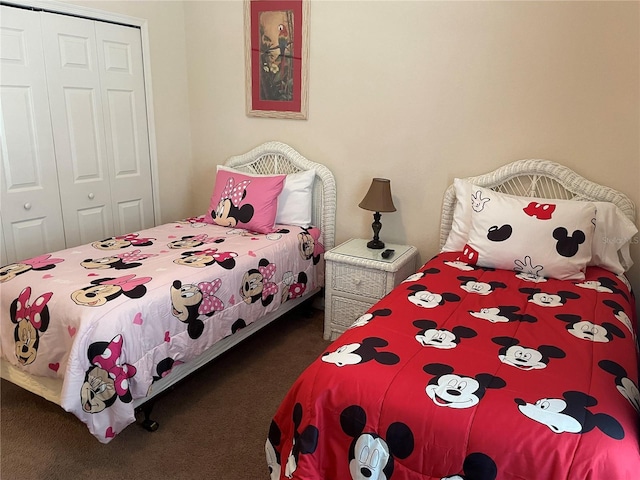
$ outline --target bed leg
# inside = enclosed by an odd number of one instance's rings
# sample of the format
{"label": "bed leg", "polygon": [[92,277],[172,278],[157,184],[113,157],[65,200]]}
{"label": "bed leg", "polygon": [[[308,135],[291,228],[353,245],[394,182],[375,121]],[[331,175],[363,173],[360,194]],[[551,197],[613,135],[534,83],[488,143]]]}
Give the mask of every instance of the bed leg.
{"label": "bed leg", "polygon": [[153,408],[154,404],[153,402],[147,402],[140,407],[144,415],[144,419],[141,424],[143,428],[150,432],[154,432],[159,428],[159,424],[155,421],[150,418],[151,412]]}
{"label": "bed leg", "polygon": [[300,304],[300,308],[302,315],[306,318],[311,318],[314,316],[313,299],[308,299]]}

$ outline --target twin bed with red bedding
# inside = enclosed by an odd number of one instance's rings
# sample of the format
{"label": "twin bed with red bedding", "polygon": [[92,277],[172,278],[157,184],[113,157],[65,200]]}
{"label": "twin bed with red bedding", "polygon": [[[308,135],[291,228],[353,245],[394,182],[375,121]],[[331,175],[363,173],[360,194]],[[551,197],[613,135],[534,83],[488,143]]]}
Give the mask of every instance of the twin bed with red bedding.
{"label": "twin bed with red bedding", "polygon": [[[432,479],[636,479],[640,474],[638,364],[635,301],[623,271],[629,267],[628,242],[638,232],[630,221],[634,207],[625,196],[594,184],[549,161],[518,162],[450,189],[445,200],[443,250],[358,319],[297,379],[274,416],[265,448],[272,479],[341,480]],[[554,194],[548,194],[545,182],[552,179]],[[558,187],[570,194],[558,198]],[[618,205],[612,211],[603,201]],[[579,195],[583,203],[567,199]]]}

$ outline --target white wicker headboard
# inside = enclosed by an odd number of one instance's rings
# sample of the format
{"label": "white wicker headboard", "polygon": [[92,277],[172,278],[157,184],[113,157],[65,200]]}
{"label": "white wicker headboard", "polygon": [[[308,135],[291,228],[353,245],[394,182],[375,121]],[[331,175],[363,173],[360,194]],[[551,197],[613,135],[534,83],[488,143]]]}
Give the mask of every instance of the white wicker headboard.
{"label": "white wicker headboard", "polygon": [[226,161],[225,165],[247,173],[258,174],[286,174],[315,169],[315,179],[313,192],[312,223],[320,228],[322,233],[321,242],[327,251],[335,246],[336,185],[333,174],[326,166],[309,160],[291,147],[281,142],[272,141],[261,145],[244,154],[231,157]]}
{"label": "white wicker headboard", "polygon": [[[503,166],[489,173],[467,178],[473,184],[512,195],[553,199],[569,199],[579,201],[604,201],[611,202],[617,205],[625,215],[635,223],[635,205],[626,195],[609,187],[598,184],[586,179],[567,167],[548,160],[536,159],[527,159],[513,162]],[[451,184],[444,193],[440,233],[440,248],[444,245],[450,232],[456,201],[454,188]]]}

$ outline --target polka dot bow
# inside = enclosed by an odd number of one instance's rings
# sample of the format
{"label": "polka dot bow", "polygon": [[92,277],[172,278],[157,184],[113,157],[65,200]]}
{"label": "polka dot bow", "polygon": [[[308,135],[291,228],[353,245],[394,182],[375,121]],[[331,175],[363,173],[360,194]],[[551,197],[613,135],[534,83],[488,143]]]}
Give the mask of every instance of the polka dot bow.
{"label": "polka dot bow", "polygon": [[31,292],[31,287],[26,287],[20,294],[17,301],[15,318],[17,323],[25,319],[30,322],[35,329],[39,330],[42,325],[41,313],[49,300],[53,294],[52,292],[48,292],[36,298],[32,305],[29,304]]}
{"label": "polka dot bow", "polygon": [[228,198],[234,206],[238,207],[244,195],[245,191],[247,187],[251,182],[250,180],[245,180],[235,184],[233,177],[230,177],[227,181],[226,185],[221,195],[221,199]]}
{"label": "polka dot bow", "polygon": [[263,281],[262,299],[265,299],[271,295],[277,294],[278,288],[276,284],[272,282],[267,282],[275,275],[276,269],[275,264],[271,263],[265,266],[259,266],[258,269],[263,277],[264,283]]}
{"label": "polka dot bow", "polygon": [[115,256],[119,258],[125,263],[130,263],[143,260],[152,256],[156,256],[156,254],[142,254],[141,250],[137,249],[130,252],[126,252]]}
{"label": "polka dot bow", "polygon": [[95,356],[92,360],[92,364],[104,369],[114,381],[114,385],[118,396],[122,397],[128,392],[129,386],[128,379],[132,377],[136,374],[136,368],[132,365],[124,363],[120,364],[120,356],[122,351],[123,339],[122,335],[116,335],[111,341],[103,353]]}
{"label": "polka dot bow", "polygon": [[294,283],[289,286],[289,295],[290,299],[294,299],[299,297],[303,295],[306,290],[306,284],[302,283]]}
{"label": "polka dot bow", "polygon": [[198,314],[208,314],[212,312],[224,310],[224,303],[219,298],[214,295],[218,290],[222,283],[220,279],[216,279],[211,282],[202,282],[197,285],[203,295],[203,299],[198,309]]}

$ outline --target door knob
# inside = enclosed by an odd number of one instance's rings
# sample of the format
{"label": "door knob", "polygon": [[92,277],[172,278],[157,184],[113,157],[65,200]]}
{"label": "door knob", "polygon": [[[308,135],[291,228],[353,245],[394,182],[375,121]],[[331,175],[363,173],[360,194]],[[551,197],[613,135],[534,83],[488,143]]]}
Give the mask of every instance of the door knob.
{"label": "door knob", "polygon": [[93,200],[95,195],[93,194],[95,193],[89,193],[88,196],[89,199],[92,200]]}
{"label": "door knob", "polygon": [[32,205],[28,202],[24,204],[24,209],[26,210],[30,210]]}

